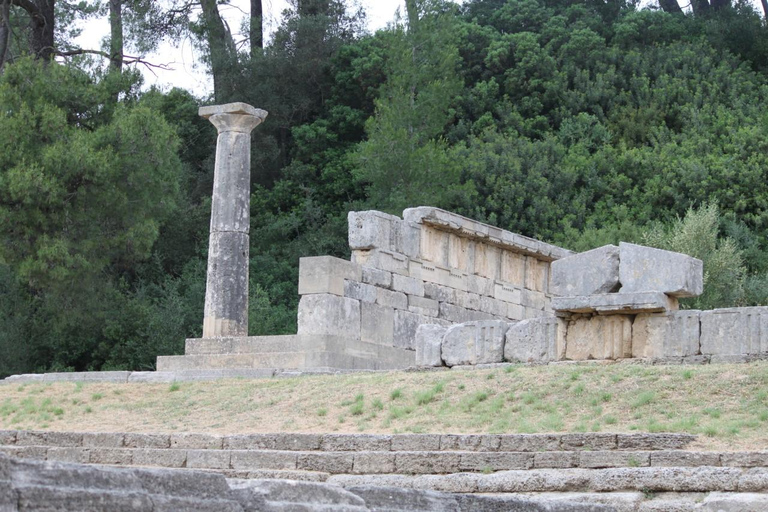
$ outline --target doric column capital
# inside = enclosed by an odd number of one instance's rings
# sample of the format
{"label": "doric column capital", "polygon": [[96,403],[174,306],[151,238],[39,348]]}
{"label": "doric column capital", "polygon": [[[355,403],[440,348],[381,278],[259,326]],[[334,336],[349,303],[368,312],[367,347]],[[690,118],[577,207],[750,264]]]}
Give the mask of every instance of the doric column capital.
{"label": "doric column capital", "polygon": [[229,132],[250,133],[253,129],[264,121],[268,114],[265,110],[255,108],[247,104],[240,102],[218,105],[200,107],[199,112],[200,116],[209,120],[217,128],[218,133]]}

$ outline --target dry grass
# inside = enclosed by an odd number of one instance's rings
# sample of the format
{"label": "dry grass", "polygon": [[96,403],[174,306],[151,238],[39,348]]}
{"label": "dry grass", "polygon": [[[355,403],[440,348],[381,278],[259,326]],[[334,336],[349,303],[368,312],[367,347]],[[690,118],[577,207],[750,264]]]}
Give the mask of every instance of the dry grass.
{"label": "dry grass", "polygon": [[0,429],[35,429],[95,431],[250,433],[261,432],[351,432],[388,433],[401,432],[510,433],[610,431],[615,432],[688,432],[700,435],[699,449],[768,449],[768,361],[737,365],[677,366],[602,365],[512,366],[490,370],[413,373],[400,372],[260,380],[225,380],[214,382],[147,384],[57,383],[0,386]]}

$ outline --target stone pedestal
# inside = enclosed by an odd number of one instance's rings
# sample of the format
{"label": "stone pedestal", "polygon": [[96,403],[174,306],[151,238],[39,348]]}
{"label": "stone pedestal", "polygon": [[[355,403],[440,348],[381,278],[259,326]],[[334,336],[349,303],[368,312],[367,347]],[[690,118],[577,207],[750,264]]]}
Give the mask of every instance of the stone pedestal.
{"label": "stone pedestal", "polygon": [[248,322],[248,271],[249,249],[250,197],[250,132],[267,117],[267,112],[243,103],[231,103],[223,105],[200,107],[199,115],[207,119],[217,128],[218,132],[211,216],[206,294],[203,328],[203,338],[230,336],[247,336]]}

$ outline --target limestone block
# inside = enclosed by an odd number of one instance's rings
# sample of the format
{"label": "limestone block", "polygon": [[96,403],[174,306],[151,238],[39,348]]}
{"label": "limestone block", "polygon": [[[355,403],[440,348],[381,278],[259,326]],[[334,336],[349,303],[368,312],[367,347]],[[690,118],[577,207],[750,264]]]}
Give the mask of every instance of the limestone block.
{"label": "limestone block", "polygon": [[483,364],[502,362],[504,357],[504,337],[509,326],[507,322],[495,320],[469,322],[452,326],[446,331],[442,345],[442,358],[447,366]]}
{"label": "limestone block", "polygon": [[527,289],[539,292],[548,292],[548,287],[547,285],[548,281],[549,263],[541,261],[535,257],[530,256],[526,258],[526,279],[525,286]]}
{"label": "limestone block", "polygon": [[546,363],[563,359],[565,354],[567,321],[559,318],[550,317],[525,320],[512,324],[506,334],[504,349],[504,360],[513,362],[536,363]]}
{"label": "limestone block", "polygon": [[466,272],[471,273],[474,266],[474,258],[475,242],[468,238],[455,234],[450,234],[448,242],[448,267],[458,269]]}
{"label": "limestone block", "polygon": [[435,324],[448,325],[448,323],[442,320],[404,311],[398,310],[394,312],[394,346],[411,350],[415,350],[415,340],[418,327],[423,324]]}
{"label": "limestone block", "polygon": [[452,269],[429,262],[423,262],[411,261],[409,266],[410,276],[428,282],[458,290],[464,291],[468,291],[468,274],[456,269]]}
{"label": "limestone block", "polygon": [[768,307],[749,307],[745,308],[727,308],[701,312],[701,355],[751,355],[768,354]]}
{"label": "limestone block", "polygon": [[379,287],[390,288],[392,283],[392,273],[385,271],[369,267],[362,267],[362,283]]}
{"label": "limestone block", "polygon": [[387,346],[393,346],[394,336],[394,309],[388,307],[366,302],[361,302],[361,323],[360,340]]}
{"label": "limestone block", "polygon": [[377,292],[376,303],[382,306],[390,307],[390,308],[406,310],[408,307],[408,298],[403,292],[396,292],[381,288],[377,288]]}
{"label": "limestone block", "polygon": [[567,297],[553,297],[551,303],[552,310],[558,311],[576,313],[627,314],[675,311],[680,307],[677,299],[660,292],[636,292],[634,293],[614,293]]}
{"label": "limestone block", "polygon": [[424,295],[424,288],[422,280],[397,274],[393,275],[392,289],[397,292],[401,292],[407,295],[411,295],[423,297]]}
{"label": "limestone block", "polygon": [[473,293],[483,296],[494,296],[495,280],[476,275],[467,275],[467,291]]}
{"label": "limestone block", "polygon": [[487,244],[479,243],[475,245],[474,266],[474,273],[483,277],[491,279],[495,279],[499,277],[501,254],[501,250],[497,247]]}
{"label": "limestone block", "polygon": [[456,291],[456,298],[454,303],[458,306],[467,309],[479,311],[481,308],[481,299],[480,295],[473,293],[461,291]]}
{"label": "limestone block", "polygon": [[439,316],[439,301],[427,298],[410,295],[408,297],[408,310],[411,312],[426,316],[435,317]]}
{"label": "limestone block", "polygon": [[342,259],[329,256],[300,258],[299,279],[299,295],[320,294],[331,294],[339,296],[345,296],[345,280],[360,282],[362,278],[362,269],[359,265]]}
{"label": "limestone block", "polygon": [[370,267],[388,272],[409,275],[408,266],[409,268],[409,258],[402,254],[383,250],[375,249],[373,250],[353,250],[351,257],[352,262],[364,266]]}
{"label": "limestone block", "polygon": [[608,245],[564,258],[552,262],[551,269],[550,292],[555,295],[564,296],[585,296],[599,294],[605,294],[615,291],[619,286],[619,247],[612,245]]}
{"label": "limestone block", "polygon": [[627,316],[615,315],[611,316],[578,317],[568,321],[566,337],[566,359],[573,360],[604,359],[615,359],[632,357],[631,335],[632,331],[631,319]]}
{"label": "limestone block", "polygon": [[377,297],[377,287],[355,281],[344,280],[344,297],[371,303],[375,302]]}
{"label": "limestone block", "polygon": [[508,250],[504,250],[501,254],[501,260],[500,279],[521,289],[525,284],[525,270],[526,258],[524,255]]}
{"label": "limestone block", "polygon": [[360,301],[328,294],[304,295],[299,302],[298,315],[298,334],[320,334],[335,335],[348,338],[359,339],[361,326],[360,307]]}
{"label": "limestone block", "polygon": [[443,319],[451,323],[462,323],[483,320],[494,320],[494,316],[483,312],[470,310],[445,302],[441,302],[439,306],[439,318]]}
{"label": "limestone block", "polygon": [[634,292],[657,291],[676,297],[692,297],[700,295],[703,291],[703,262],[684,254],[632,244],[621,242],[619,247],[620,251],[619,278],[621,285],[621,292]]}
{"label": "limestone block", "polygon": [[379,249],[395,251],[395,245],[394,241],[396,234],[396,226],[403,222],[398,217],[377,211],[364,211],[360,212],[348,212],[348,238],[350,250],[364,250]]}
{"label": "limestone block", "polygon": [[429,262],[446,267],[448,266],[448,256],[449,234],[444,231],[438,230],[432,227],[422,226],[421,230],[420,245],[420,258]]}
{"label": "limestone block", "polygon": [[527,308],[531,308],[544,311],[549,301],[544,293],[527,289],[523,289],[521,292],[521,305]]}
{"label": "limestone block", "polygon": [[423,324],[418,326],[415,337],[416,361],[416,366],[430,366],[434,367],[443,365],[441,353],[442,340],[448,328],[444,326],[435,324]]}
{"label": "limestone block", "polygon": [[211,232],[209,239],[208,263],[203,332],[205,337],[237,335],[247,335],[248,319],[248,269],[249,237],[246,233],[236,232]]}
{"label": "limestone block", "polygon": [[425,297],[440,302],[456,303],[456,290],[430,282],[424,282],[425,292]]}
{"label": "limestone block", "polygon": [[526,316],[525,309],[522,305],[516,304],[508,304],[507,318],[511,320],[523,320]]}
{"label": "limestone block", "polygon": [[505,318],[507,314],[507,303],[503,301],[489,297],[484,296],[480,298],[480,311],[490,314],[496,317]]}
{"label": "limestone block", "polygon": [[496,283],[494,289],[493,298],[512,304],[522,304],[522,290],[514,286],[508,284]]}
{"label": "limestone block", "polygon": [[639,358],[660,358],[693,356],[699,354],[700,324],[700,311],[685,310],[666,314],[643,314],[637,315],[632,327],[632,356]]}

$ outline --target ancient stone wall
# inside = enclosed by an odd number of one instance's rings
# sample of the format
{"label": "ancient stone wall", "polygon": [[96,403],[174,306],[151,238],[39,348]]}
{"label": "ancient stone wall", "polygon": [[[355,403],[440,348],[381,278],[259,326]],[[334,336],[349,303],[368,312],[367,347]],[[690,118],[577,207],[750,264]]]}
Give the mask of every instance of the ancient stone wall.
{"label": "ancient stone wall", "polygon": [[330,257],[303,258],[300,265],[299,292],[302,296],[299,308],[299,334],[334,335],[415,351],[416,328],[424,324],[437,324],[445,327],[471,321],[502,320],[506,322],[553,315],[549,290],[550,262],[568,255],[570,251],[434,208],[421,207],[405,210],[402,218],[376,211],[349,212],[349,242],[352,253],[352,262]]}

